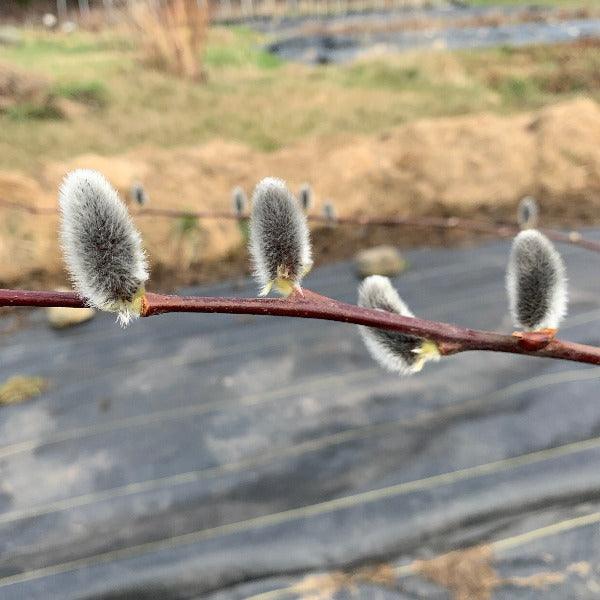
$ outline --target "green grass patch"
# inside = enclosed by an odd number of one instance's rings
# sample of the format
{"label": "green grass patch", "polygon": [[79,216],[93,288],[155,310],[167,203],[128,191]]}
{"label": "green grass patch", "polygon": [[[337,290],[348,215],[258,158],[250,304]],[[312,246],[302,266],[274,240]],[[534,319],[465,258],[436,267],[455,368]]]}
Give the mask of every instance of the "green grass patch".
{"label": "green grass patch", "polygon": [[284,62],[279,58],[259,48],[240,48],[224,46],[208,46],[204,53],[204,61],[207,67],[219,68],[228,67],[243,67],[254,66],[263,69],[271,69],[281,66]]}
{"label": "green grass patch", "polygon": [[[204,54],[208,76],[206,84],[187,80],[145,67],[127,40],[107,36],[97,41],[91,34],[82,34],[78,41],[60,35],[50,42],[41,33],[42,43],[35,42],[36,32],[25,32],[30,47],[8,48],[2,59],[50,79],[52,94],[102,107],[68,119],[55,119],[43,108],[23,105],[6,114],[0,114],[0,168],[29,170],[49,156],[58,161],[84,153],[118,154],[140,145],[158,145],[164,148],[198,144],[214,138],[237,141],[268,152],[307,137],[343,134],[378,134],[415,119],[491,111],[499,113],[532,109],[580,94],[600,100],[600,44],[592,41],[552,46],[445,51],[415,51],[363,59],[353,64],[309,66],[285,62],[263,51],[267,38],[245,28],[211,28]],[[69,49],[60,49],[59,39],[75,46]],[[52,48],[44,54],[40,48]]]}
{"label": "green grass patch", "polygon": [[535,80],[530,78],[515,76],[508,76],[502,79],[493,86],[501,94],[503,102],[506,104],[519,107],[525,107],[534,103],[540,99],[541,91]]}
{"label": "green grass patch", "polygon": [[410,88],[414,89],[429,83],[427,79],[421,71],[418,66],[400,66],[389,61],[377,60],[378,61],[360,62],[345,69],[344,72],[343,81],[347,86],[375,87],[396,90],[400,90]]}
{"label": "green grass patch", "polygon": [[96,80],[89,81],[69,82],[56,84],[51,91],[55,95],[70,99],[97,108],[103,108],[107,106],[109,101],[109,95],[107,87],[102,81]]}
{"label": "green grass patch", "polygon": [[246,68],[273,69],[285,64],[280,58],[263,49],[264,37],[244,27],[236,27],[229,30],[227,36],[214,36],[208,42],[203,55],[205,65],[209,68]]}
{"label": "green grass patch", "polygon": [[49,119],[59,119],[61,116],[57,110],[51,105],[42,106],[30,103],[22,103],[11,107],[6,110],[6,117],[12,121],[46,120]]}

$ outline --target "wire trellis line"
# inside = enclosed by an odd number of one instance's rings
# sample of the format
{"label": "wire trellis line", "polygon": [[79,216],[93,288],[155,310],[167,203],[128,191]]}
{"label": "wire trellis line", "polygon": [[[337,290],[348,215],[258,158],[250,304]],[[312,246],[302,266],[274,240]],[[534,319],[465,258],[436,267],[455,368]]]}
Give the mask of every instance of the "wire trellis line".
{"label": "wire trellis line", "polygon": [[[332,217],[312,213],[305,216],[309,222],[327,225],[333,225],[393,227],[403,227],[407,226],[423,228],[461,231],[504,238],[510,238],[519,232],[521,228],[517,224],[503,223],[489,223],[455,216],[447,217],[388,217],[376,218],[363,216],[355,217]],[[250,215],[246,213],[239,214],[229,211],[199,211],[148,207],[132,212],[133,217],[158,217],[175,219],[190,218],[202,220],[206,219],[242,221],[248,220]],[[563,232],[546,228],[538,229],[551,240],[561,243],[576,246],[594,252],[600,253],[600,242],[584,238],[579,231]],[[21,210],[33,215],[58,215],[58,209],[51,207],[37,207],[6,199],[0,198],[0,206]]]}

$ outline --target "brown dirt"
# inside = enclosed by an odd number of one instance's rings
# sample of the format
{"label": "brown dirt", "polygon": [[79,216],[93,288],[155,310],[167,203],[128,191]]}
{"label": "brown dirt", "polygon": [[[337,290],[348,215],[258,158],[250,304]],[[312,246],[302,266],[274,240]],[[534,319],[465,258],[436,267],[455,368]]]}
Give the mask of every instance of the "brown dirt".
{"label": "brown dirt", "polygon": [[[231,188],[240,184],[249,191],[260,178],[269,175],[283,177],[295,191],[306,180],[315,190],[318,211],[326,199],[334,200],[338,215],[425,215],[512,219],[520,197],[534,193],[541,205],[545,225],[591,223],[600,221],[600,107],[590,99],[580,98],[535,112],[512,116],[486,114],[416,121],[379,136],[342,135],[304,141],[272,153],[261,153],[239,144],[217,140],[200,146],[170,150],[146,147],[118,156],[82,155],[66,162],[47,162],[34,179],[15,172],[0,171],[0,198],[29,203],[39,207],[56,207],[56,188],[67,171],[80,166],[102,170],[125,197],[134,181],[144,182],[153,206],[193,210],[229,209]],[[137,216],[136,220],[141,230],[154,268],[154,279],[164,286],[218,278],[246,271],[247,261],[237,223],[203,220],[197,249],[183,251],[174,231],[175,223],[170,219]],[[0,208],[0,283],[5,284],[49,285],[61,283],[64,279],[57,239],[57,218],[53,216],[31,216],[13,209]],[[317,261],[348,256],[357,249],[375,243],[393,243],[397,245],[452,243],[460,238],[435,231],[341,227],[316,229],[314,237]]]}
{"label": "brown dirt", "polygon": [[49,81],[42,77],[29,74],[15,69],[7,65],[0,63],[0,112],[9,110],[19,105],[26,104],[31,107],[36,107],[41,110],[45,108],[51,101],[49,90]]}

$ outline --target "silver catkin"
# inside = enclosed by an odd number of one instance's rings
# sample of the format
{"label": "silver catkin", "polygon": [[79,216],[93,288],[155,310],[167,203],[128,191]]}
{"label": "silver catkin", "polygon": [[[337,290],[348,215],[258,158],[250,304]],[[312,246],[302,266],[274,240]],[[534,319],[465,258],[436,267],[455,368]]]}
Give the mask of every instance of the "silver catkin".
{"label": "silver catkin", "polygon": [[332,202],[326,202],[323,207],[323,214],[328,224],[332,226],[334,225],[337,219],[336,209]]}
{"label": "silver catkin", "polygon": [[535,199],[530,196],[526,196],[520,201],[517,212],[517,218],[519,226],[523,229],[528,229],[537,227],[539,219],[539,208]]}
{"label": "silver catkin", "polygon": [[[369,352],[375,361],[388,370],[405,374],[410,374],[420,371],[427,360],[439,360],[439,352],[435,343],[418,337],[398,332],[379,329],[363,326],[358,326],[361,336]],[[376,274],[365,279],[359,287],[358,296],[358,306],[390,312],[407,317],[415,317],[400,297],[388,278]]]}
{"label": "silver catkin", "polygon": [[146,206],[149,202],[149,197],[144,187],[141,183],[137,182],[132,185],[130,192],[130,196],[137,205],[141,207]]}
{"label": "silver catkin", "polygon": [[517,235],[513,242],[506,277],[506,284],[511,314],[515,325],[527,331],[534,331],[544,329],[556,329],[566,314],[568,302],[566,272],[562,259],[550,241],[539,231],[529,228]]}
{"label": "silver catkin", "polygon": [[243,215],[246,209],[247,204],[247,200],[246,195],[244,191],[241,187],[236,187],[232,192],[232,207],[235,214],[239,217]]}
{"label": "silver catkin", "polygon": [[266,178],[259,183],[254,191],[250,224],[250,239],[249,248],[253,263],[255,276],[261,287],[261,295],[266,295],[273,286],[283,295],[288,295],[295,289],[299,288],[302,278],[312,266],[310,238],[306,218],[293,195],[289,191],[283,181],[273,178]]}
{"label": "silver catkin", "polygon": [[313,201],[313,195],[311,186],[307,182],[300,187],[299,194],[299,199],[300,205],[302,209],[305,213],[308,213],[312,207]]}
{"label": "silver catkin", "polygon": [[66,264],[76,290],[96,308],[117,313],[122,324],[127,324],[131,318],[139,315],[144,286],[148,278],[147,264],[140,236],[133,224],[125,206],[114,189],[101,173],[91,170],[76,170],[67,175],[62,184],[59,193],[59,200],[61,216],[60,232],[63,252]]}

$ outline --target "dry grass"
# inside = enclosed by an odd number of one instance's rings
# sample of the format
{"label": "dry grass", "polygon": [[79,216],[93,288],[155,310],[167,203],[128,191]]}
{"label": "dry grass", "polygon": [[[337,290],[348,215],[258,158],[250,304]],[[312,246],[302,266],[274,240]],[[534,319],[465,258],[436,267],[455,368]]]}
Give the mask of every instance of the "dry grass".
{"label": "dry grass", "polygon": [[480,546],[464,550],[454,551],[429,560],[415,562],[415,571],[434,582],[450,590],[454,600],[490,600],[492,592],[499,585],[499,579],[492,565],[492,552],[490,546]]}
{"label": "dry grass", "polygon": [[30,114],[44,115],[52,109],[52,97],[49,83],[46,78],[40,77],[19,69],[15,69],[10,65],[0,63],[0,113],[12,115],[19,111],[24,112],[28,110]]}
{"label": "dry grass", "polygon": [[201,52],[206,40],[206,36],[209,19],[208,9],[199,7],[197,0],[169,0],[154,9],[150,3],[135,4],[131,12],[134,34],[142,50],[144,64],[193,81],[205,80],[205,72],[202,66]]}
{"label": "dry grass", "polygon": [[393,566],[385,563],[360,568],[352,572],[335,571],[307,576],[295,585],[291,587],[289,591],[305,600],[333,600],[340,592],[349,591],[352,596],[358,597],[358,586],[366,585],[392,589],[396,586],[397,580]]}
{"label": "dry grass", "polygon": [[24,46],[3,50],[4,61],[52,80],[55,90],[71,99],[74,90],[95,90],[101,101],[95,101],[88,112],[68,120],[37,118],[26,111],[12,117],[0,115],[0,169],[35,171],[49,157],[60,160],[89,152],[112,155],[137,147],[157,144],[164,148],[186,146],[216,139],[237,140],[256,149],[272,151],[303,139],[342,134],[381,133],[415,118],[454,115],[485,111],[504,113],[535,108],[582,93],[600,101],[600,82],[597,77],[600,61],[600,46],[590,43],[528,49],[495,49],[464,52],[418,52],[372,57],[351,65],[311,67],[286,63],[260,49],[266,39],[244,28],[211,28],[202,55],[208,80],[202,84],[140,65],[139,52],[131,40],[112,31],[94,35],[83,31],[71,36],[26,32]]}
{"label": "dry grass", "polygon": [[40,395],[48,386],[48,381],[40,377],[14,376],[3,383],[0,387],[0,405],[7,405],[20,403],[33,397]]}

